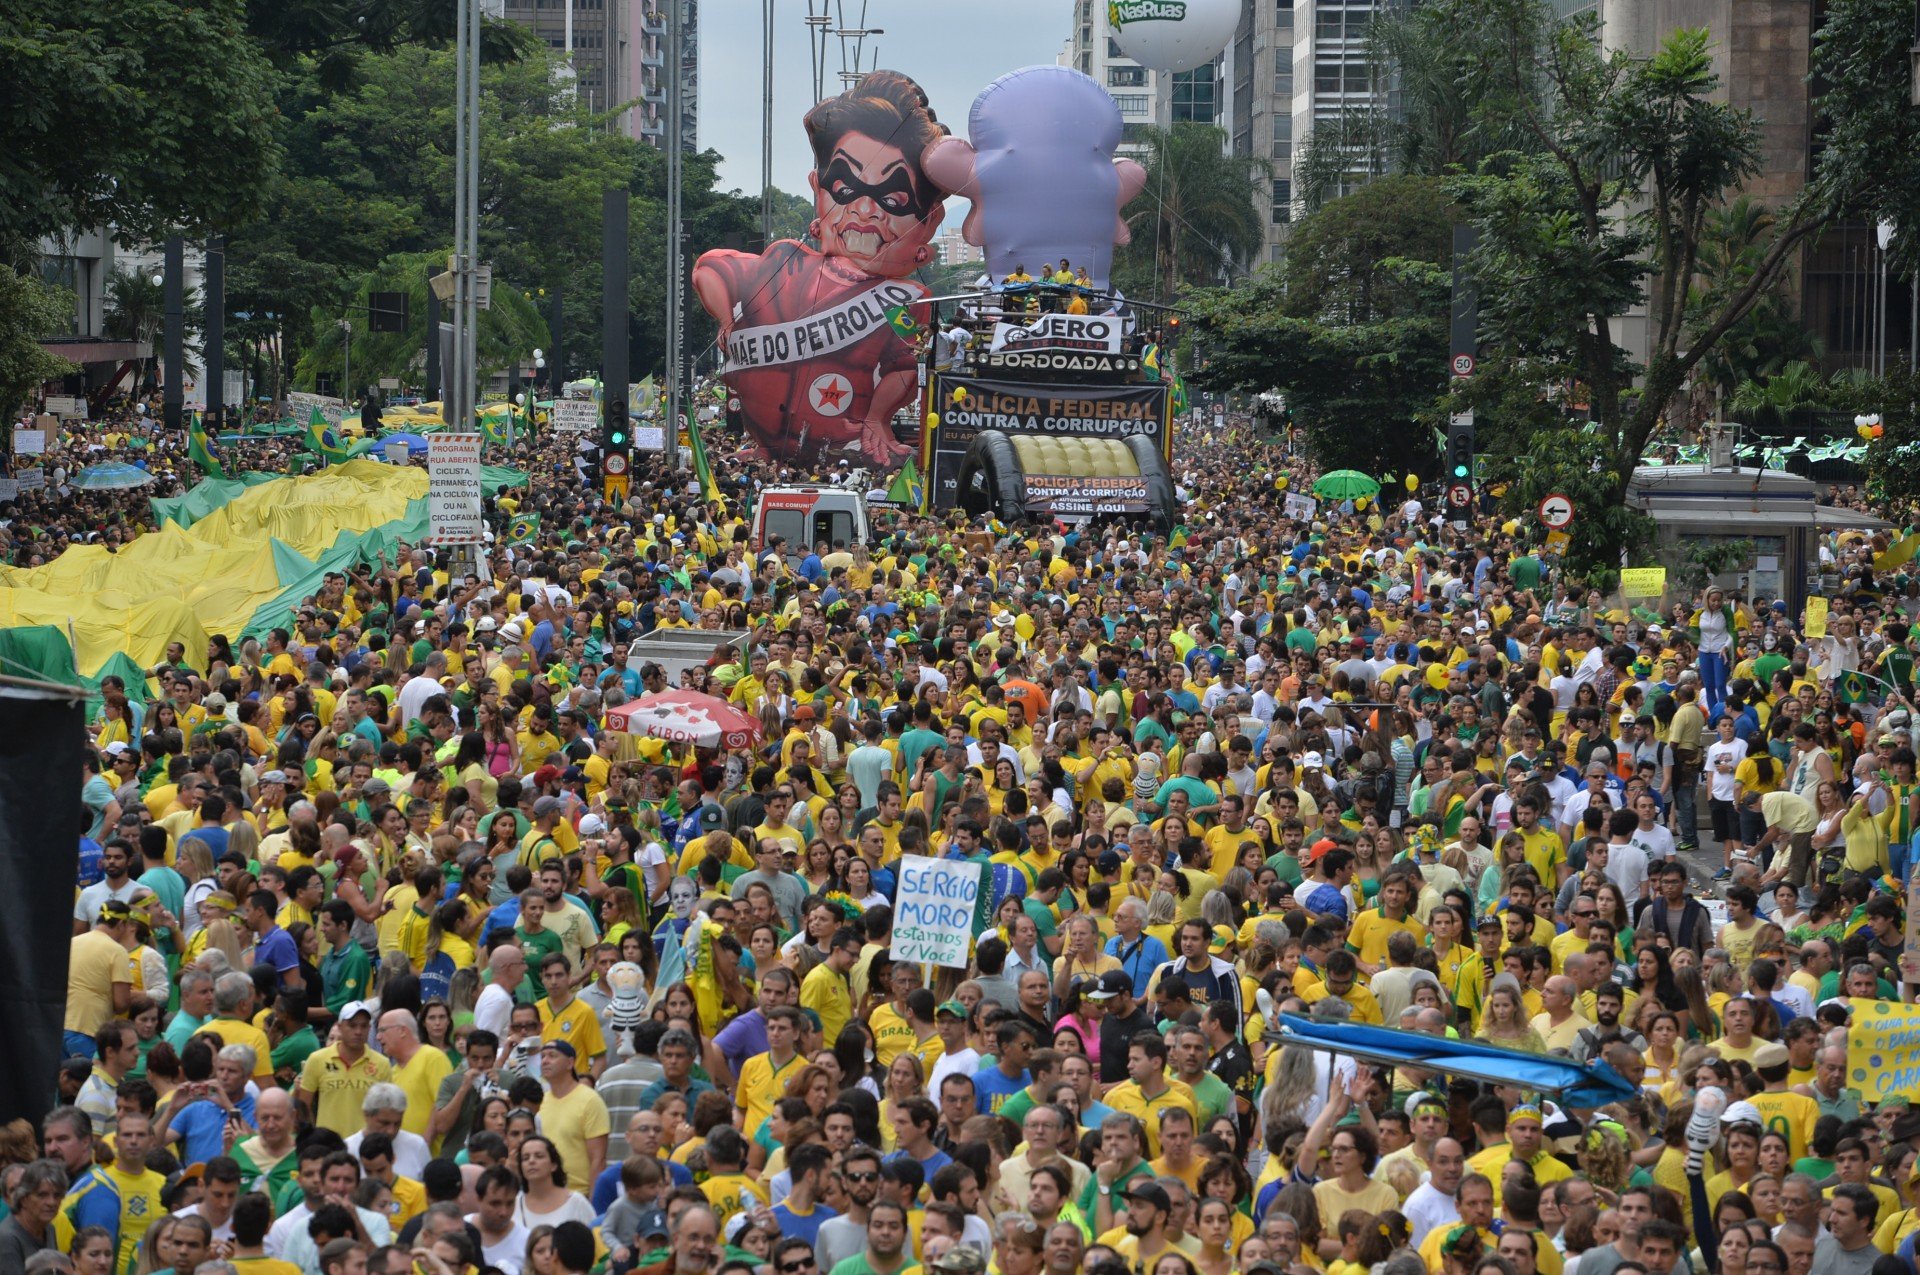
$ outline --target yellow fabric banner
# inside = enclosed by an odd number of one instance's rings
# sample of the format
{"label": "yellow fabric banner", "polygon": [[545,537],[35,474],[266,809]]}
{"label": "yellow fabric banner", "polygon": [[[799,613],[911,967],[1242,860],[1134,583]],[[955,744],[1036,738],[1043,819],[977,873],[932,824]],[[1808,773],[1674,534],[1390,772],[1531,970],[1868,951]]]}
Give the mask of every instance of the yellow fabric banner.
{"label": "yellow fabric banner", "polygon": [[1848,1031],[1846,1085],[1858,1090],[1866,1101],[1876,1102],[1895,1094],[1907,1097],[1920,1090],[1920,1006],[1892,1001],[1854,998],[1847,1000],[1853,1016]]}
{"label": "yellow fabric banner", "polygon": [[426,495],[427,471],[355,459],[310,476],[285,478],[254,487],[186,530],[172,524],[140,536],[116,553],[98,545],[72,546],[51,563],[35,568],[0,568],[0,626],[47,624],[71,633],[79,672],[92,675],[115,653],[124,653],[145,668],[160,662],[170,641],[184,643],[189,664],[202,665],[208,634],[223,633],[235,639],[256,610],[274,598],[281,588],[272,541],[278,540],[311,560],[330,548],[343,531],[362,532],[403,517],[410,501]]}

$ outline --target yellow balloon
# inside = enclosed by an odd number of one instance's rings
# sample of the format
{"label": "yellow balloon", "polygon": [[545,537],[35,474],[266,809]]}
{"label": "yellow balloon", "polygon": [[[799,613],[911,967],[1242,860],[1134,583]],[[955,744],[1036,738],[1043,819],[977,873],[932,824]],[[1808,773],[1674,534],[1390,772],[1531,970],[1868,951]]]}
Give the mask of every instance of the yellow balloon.
{"label": "yellow balloon", "polygon": [[1368,498],[1361,497],[1355,499],[1355,505],[1356,511],[1364,512],[1368,505]]}
{"label": "yellow balloon", "polygon": [[1419,480],[1417,476],[1411,473],[1405,478],[1406,487],[1410,492],[1417,491],[1419,484]]}
{"label": "yellow balloon", "polygon": [[927,416],[926,421],[928,427],[937,429],[940,424],[940,417],[938,413],[929,412]]}
{"label": "yellow balloon", "polygon": [[952,395],[952,401],[956,403],[964,403],[968,397],[968,392],[964,386],[954,388]]}
{"label": "yellow balloon", "polygon": [[1276,479],[1275,487],[1279,490],[1285,490],[1289,485],[1289,475],[1282,475]]}

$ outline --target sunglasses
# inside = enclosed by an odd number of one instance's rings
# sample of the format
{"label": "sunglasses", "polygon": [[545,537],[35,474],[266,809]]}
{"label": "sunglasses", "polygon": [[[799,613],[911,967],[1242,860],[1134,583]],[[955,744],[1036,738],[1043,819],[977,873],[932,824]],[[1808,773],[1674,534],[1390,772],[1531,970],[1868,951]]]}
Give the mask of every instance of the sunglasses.
{"label": "sunglasses", "polygon": [[844,1174],[845,1179],[852,1182],[862,1182],[877,1181],[881,1175],[878,1171],[856,1172],[849,1171]]}
{"label": "sunglasses", "polygon": [[815,1260],[811,1258],[804,1258],[798,1261],[789,1263],[781,1263],[777,1268],[781,1275],[794,1275],[798,1272],[818,1268]]}

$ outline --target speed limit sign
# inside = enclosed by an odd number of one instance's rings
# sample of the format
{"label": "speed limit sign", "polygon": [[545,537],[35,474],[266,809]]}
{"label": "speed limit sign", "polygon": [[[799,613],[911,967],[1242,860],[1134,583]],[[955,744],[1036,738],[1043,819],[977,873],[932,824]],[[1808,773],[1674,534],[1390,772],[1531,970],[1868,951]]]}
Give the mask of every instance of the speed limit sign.
{"label": "speed limit sign", "polygon": [[1463,352],[1453,356],[1451,366],[1453,374],[1458,377],[1469,377],[1474,373],[1476,365],[1475,360],[1472,354]]}

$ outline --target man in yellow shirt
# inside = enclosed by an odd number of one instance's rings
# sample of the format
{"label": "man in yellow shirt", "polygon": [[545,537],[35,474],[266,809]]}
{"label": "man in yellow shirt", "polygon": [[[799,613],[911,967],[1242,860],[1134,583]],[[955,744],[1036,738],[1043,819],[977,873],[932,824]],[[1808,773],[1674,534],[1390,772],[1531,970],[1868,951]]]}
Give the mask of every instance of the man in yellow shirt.
{"label": "man in yellow shirt", "polygon": [[1379,1005],[1369,988],[1358,981],[1358,963],[1354,953],[1344,950],[1335,950],[1327,959],[1324,969],[1324,981],[1316,988],[1310,988],[1301,995],[1310,1005],[1328,997],[1345,1001],[1352,1009],[1350,1021],[1358,1025],[1384,1026],[1384,1017]]}
{"label": "man in yellow shirt", "polygon": [[564,952],[553,952],[544,957],[540,964],[541,982],[548,995],[536,1003],[543,1024],[541,1038],[543,1042],[567,1040],[574,1046],[577,1056],[596,1078],[605,1067],[607,1049],[597,1016],[589,1006],[575,995],[573,969]]}
{"label": "man in yellow shirt", "polygon": [[372,1009],[366,1001],[353,1001],[342,1007],[336,1029],[339,1040],[308,1056],[295,1092],[314,1123],[346,1137],[362,1129],[362,1100],[374,1085],[391,1081],[392,1067],[385,1057],[366,1049],[372,1023]]}
{"label": "man in yellow shirt", "polygon": [[1388,940],[1397,932],[1411,933],[1417,945],[1425,945],[1427,928],[1411,917],[1409,910],[1412,902],[1411,880],[1405,873],[1389,871],[1382,879],[1379,888],[1379,907],[1360,912],[1348,934],[1347,946],[1357,957],[1361,972],[1371,977],[1386,965]]}
{"label": "man in yellow shirt", "polygon": [[741,1113],[741,1127],[751,1138],[772,1113],[774,1103],[785,1094],[786,1082],[807,1065],[807,1059],[796,1050],[805,1026],[804,1015],[791,1004],[775,1006],[764,1011],[767,1051],[748,1057],[742,1064],[735,1089],[736,1106]]}
{"label": "man in yellow shirt", "polygon": [[580,1082],[576,1074],[577,1053],[568,1040],[556,1039],[544,1044],[540,1057],[541,1076],[550,1090],[540,1109],[540,1128],[558,1150],[570,1190],[583,1193],[590,1190],[605,1167],[611,1117],[605,1102],[592,1088]]}
{"label": "man in yellow shirt", "polygon": [[408,1096],[408,1107],[402,1122],[403,1130],[426,1138],[441,1082],[452,1072],[452,1065],[442,1049],[425,1047],[419,1037],[417,1022],[410,1011],[397,1009],[383,1014],[378,1023],[378,1044],[393,1064],[392,1079]]}
{"label": "man in yellow shirt", "polygon": [[1162,1112],[1170,1107],[1184,1110],[1197,1125],[1199,1114],[1198,1103],[1190,1087],[1166,1075],[1168,1052],[1166,1044],[1156,1032],[1141,1032],[1129,1041],[1127,1049],[1127,1080],[1116,1085],[1105,1095],[1104,1101],[1113,1110],[1136,1117],[1145,1129],[1148,1141],[1148,1159],[1161,1155],[1159,1132]]}
{"label": "man in yellow shirt", "polygon": [[812,1010],[820,1018],[823,1043],[830,1047],[852,1016],[853,1008],[848,977],[865,944],[859,932],[843,926],[833,934],[829,956],[810,971],[802,983],[800,1001],[802,1008]]}

